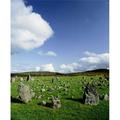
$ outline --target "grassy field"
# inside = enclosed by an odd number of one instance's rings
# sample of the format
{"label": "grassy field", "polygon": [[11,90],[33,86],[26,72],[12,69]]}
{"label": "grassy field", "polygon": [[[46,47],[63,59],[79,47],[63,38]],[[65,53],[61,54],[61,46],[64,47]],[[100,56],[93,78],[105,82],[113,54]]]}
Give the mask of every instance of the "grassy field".
{"label": "grassy field", "polygon": [[[102,100],[101,99],[99,104],[95,106],[87,105],[83,104],[82,100],[83,92],[83,81],[90,82],[95,81],[97,84],[97,89],[100,95],[104,94],[109,93],[109,81],[107,80],[103,77],[99,75],[96,75],[92,76],[59,76],[58,80],[55,76],[40,76],[32,77],[35,79],[32,81],[23,81],[24,84],[29,85],[31,89],[35,92],[35,98],[31,99],[33,100],[26,104],[25,104],[21,102],[18,98],[18,86],[20,82],[20,78],[18,76],[16,81],[12,83],[11,84],[11,119],[14,120],[108,120],[109,118],[109,101]],[[40,104],[43,100],[49,102],[51,97],[52,96],[57,96],[60,98],[62,106],[60,109],[51,109],[53,108],[43,106]],[[42,89],[46,89],[43,92]],[[54,81],[51,80],[54,79]],[[41,98],[38,97],[41,96]]]}

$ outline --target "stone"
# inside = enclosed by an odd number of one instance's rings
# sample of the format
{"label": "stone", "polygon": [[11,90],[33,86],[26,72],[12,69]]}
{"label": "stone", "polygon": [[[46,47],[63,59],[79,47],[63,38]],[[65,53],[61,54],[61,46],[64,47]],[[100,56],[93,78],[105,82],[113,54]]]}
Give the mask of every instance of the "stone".
{"label": "stone", "polygon": [[45,91],[44,87],[42,90],[41,88],[41,92],[45,92]]}
{"label": "stone", "polygon": [[54,83],[54,78],[52,78],[52,83]]}
{"label": "stone", "polygon": [[21,77],[20,80],[21,81],[25,80]]}
{"label": "stone", "polygon": [[85,104],[93,105],[97,105],[99,102],[99,96],[97,92],[96,87],[92,84],[88,83],[85,87],[83,96],[83,100]]}
{"label": "stone", "polygon": [[29,74],[27,77],[27,81],[32,80],[32,78]]}
{"label": "stone", "polygon": [[45,106],[46,106],[47,102],[46,104],[46,101],[42,101],[42,105]]}
{"label": "stone", "polygon": [[42,97],[42,95],[38,96],[38,99],[41,99]]}
{"label": "stone", "polygon": [[61,108],[61,103],[60,99],[56,98],[58,97],[53,97],[52,100],[52,108],[56,109],[57,108]]}
{"label": "stone", "polygon": [[31,90],[30,90],[29,86],[26,85],[21,82],[19,86],[18,87],[19,99],[20,97],[21,101],[25,102],[23,103],[28,103],[30,100],[31,102],[31,100],[35,95],[35,93]]}
{"label": "stone", "polygon": [[109,99],[109,98],[108,94],[105,94],[104,99],[106,101],[110,100]]}

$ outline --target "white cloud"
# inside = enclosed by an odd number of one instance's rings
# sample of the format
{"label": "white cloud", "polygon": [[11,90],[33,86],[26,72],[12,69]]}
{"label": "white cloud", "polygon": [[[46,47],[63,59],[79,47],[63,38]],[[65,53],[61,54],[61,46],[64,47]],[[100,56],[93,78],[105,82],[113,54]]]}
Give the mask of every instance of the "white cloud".
{"label": "white cloud", "polygon": [[56,53],[52,51],[49,51],[45,54],[48,56],[57,56],[57,54]]}
{"label": "white cloud", "polygon": [[36,66],[38,67],[35,67],[36,72],[37,71],[40,71],[40,67]]}
{"label": "white cloud", "polygon": [[42,52],[44,51],[39,51],[38,54],[44,56],[52,56],[56,57],[57,55],[54,51]]}
{"label": "white cloud", "polygon": [[83,71],[97,69],[108,69],[109,67],[109,55],[110,54],[106,53],[99,54],[88,52],[89,51],[85,52],[85,57],[80,58],[78,61],[78,62],[70,64],[62,64],[60,67],[60,71],[68,72],[72,72]]}
{"label": "white cloud", "polygon": [[55,70],[53,64],[49,63],[51,64],[47,64],[41,65],[38,67],[37,65],[36,70],[37,71],[44,71],[55,72]]}
{"label": "white cloud", "polygon": [[39,47],[43,45],[45,41],[53,35],[53,31],[48,22],[44,20],[40,14],[33,12],[33,10],[32,6],[27,6],[25,5],[23,0],[12,0],[11,5],[11,30],[12,48],[12,53],[16,52],[20,50],[30,50]]}
{"label": "white cloud", "polygon": [[44,64],[46,65],[42,65],[41,68],[42,71],[47,71],[54,72],[55,70],[52,64]]}
{"label": "white cloud", "polygon": [[86,51],[83,53],[87,56],[95,56],[96,54],[97,53],[88,52],[90,51]]}
{"label": "white cloud", "polygon": [[84,54],[85,56],[81,58],[76,62],[74,62],[70,64],[63,64],[58,67],[59,68],[54,68],[53,64],[52,63],[40,65],[39,66],[29,65],[22,65],[24,64],[20,65],[18,64],[13,66],[12,69],[13,73],[14,72],[18,71],[16,72],[31,71],[47,71],[54,72],[56,71],[64,73],[71,72],[75,72],[84,71],[96,69],[109,69],[109,53],[104,53],[98,54],[89,52],[89,53],[88,55],[88,51],[86,55],[86,53]]}
{"label": "white cloud", "polygon": [[78,67],[80,67],[80,64],[76,63],[71,63],[73,64],[64,64],[60,65],[60,69],[62,69],[59,71],[66,72],[75,72],[75,69]]}
{"label": "white cloud", "polygon": [[10,71],[14,73],[17,72],[22,72],[35,71],[44,71],[55,72],[55,69],[52,63],[48,63],[50,64],[43,64],[38,66],[27,64],[23,64],[25,65],[21,64],[18,65],[16,64],[12,66],[12,71]]}

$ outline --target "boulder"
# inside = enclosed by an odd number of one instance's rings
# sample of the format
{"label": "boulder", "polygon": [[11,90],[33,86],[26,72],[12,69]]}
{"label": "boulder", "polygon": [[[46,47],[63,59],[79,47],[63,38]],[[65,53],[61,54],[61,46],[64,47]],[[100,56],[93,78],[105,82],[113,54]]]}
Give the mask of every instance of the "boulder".
{"label": "boulder", "polygon": [[88,83],[85,87],[84,89],[83,100],[85,104],[93,105],[97,105],[99,102],[99,96],[97,92],[96,87],[92,84]]}
{"label": "boulder", "polygon": [[47,102],[46,104],[46,101],[42,101],[42,105],[45,106],[46,106]]}
{"label": "boulder", "polygon": [[26,85],[21,82],[19,86],[18,87],[19,99],[20,97],[21,101],[25,102],[23,103],[28,103],[30,100],[31,102],[31,100],[35,95],[35,93],[29,88],[30,87]]}
{"label": "boulder", "polygon": [[58,97],[53,97],[52,100],[52,108],[55,108],[53,109],[57,108],[61,108],[61,103],[60,99],[56,98]]}
{"label": "boulder", "polygon": [[110,100],[109,99],[109,95],[107,94],[105,94],[104,99],[106,101]]}

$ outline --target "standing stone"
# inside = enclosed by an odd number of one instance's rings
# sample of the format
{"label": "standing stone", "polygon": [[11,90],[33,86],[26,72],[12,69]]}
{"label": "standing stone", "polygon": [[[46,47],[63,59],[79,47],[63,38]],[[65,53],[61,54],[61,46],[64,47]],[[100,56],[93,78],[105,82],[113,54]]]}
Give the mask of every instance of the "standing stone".
{"label": "standing stone", "polygon": [[52,78],[52,83],[54,83],[54,78]]}
{"label": "standing stone", "polygon": [[99,96],[97,92],[96,88],[93,84],[89,84],[89,82],[85,87],[84,91],[83,100],[85,104],[93,105],[97,105],[99,102]]}
{"label": "standing stone", "polygon": [[33,98],[35,94],[34,93],[32,90],[30,90],[29,86],[26,85],[21,82],[19,86],[18,87],[19,98],[22,99],[20,100],[26,103],[28,103],[30,100],[31,102],[32,96]]}
{"label": "standing stone", "polygon": [[32,78],[29,74],[27,77],[27,81],[32,80]]}

